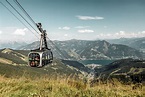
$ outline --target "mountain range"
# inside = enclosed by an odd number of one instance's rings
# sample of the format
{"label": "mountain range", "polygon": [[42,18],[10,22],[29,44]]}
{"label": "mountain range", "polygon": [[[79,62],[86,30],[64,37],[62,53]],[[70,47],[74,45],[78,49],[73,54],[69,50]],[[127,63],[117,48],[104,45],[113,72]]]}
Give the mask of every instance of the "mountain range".
{"label": "mountain range", "polygon": [[[53,44],[52,44],[49,42],[48,44],[53,52],[55,57],[62,58],[72,59],[79,60],[87,60],[106,59],[108,60],[113,59],[117,59],[134,58],[136,59],[143,58],[143,53],[136,49],[125,45],[119,44],[112,44],[104,40],[89,41],[85,40],[78,40],[72,39],[74,40],[60,41],[53,41]],[[34,49],[39,47],[39,42],[37,41],[25,46],[20,47],[19,49],[22,50],[27,50]]]}
{"label": "mountain range", "polygon": [[[145,49],[145,37],[142,37],[138,38],[126,38],[112,39],[106,39],[105,41],[109,42],[111,44],[120,44],[128,46],[134,48],[138,50],[144,51]],[[31,46],[29,45],[30,43],[23,42],[13,41],[8,41],[10,42],[6,41],[0,41],[0,49],[5,48],[18,49],[23,47],[24,45],[26,48],[26,45]],[[37,46],[38,42],[37,44],[38,41],[32,43],[36,43],[37,47],[38,45]],[[59,42],[57,41],[52,41],[55,42]],[[74,40],[76,39],[71,39]],[[96,40],[91,40],[94,41]],[[30,48],[29,46],[28,48]]]}
{"label": "mountain range", "polygon": [[7,42],[9,41],[0,41],[0,49],[6,48],[17,49],[17,48],[23,46],[28,44],[26,42],[22,42],[12,41]]}
{"label": "mountain range", "polygon": [[134,48],[141,51],[145,52],[145,37],[141,37],[143,38],[126,38],[114,39],[105,40],[108,41],[110,43],[117,44],[121,44],[126,45],[130,47]]}

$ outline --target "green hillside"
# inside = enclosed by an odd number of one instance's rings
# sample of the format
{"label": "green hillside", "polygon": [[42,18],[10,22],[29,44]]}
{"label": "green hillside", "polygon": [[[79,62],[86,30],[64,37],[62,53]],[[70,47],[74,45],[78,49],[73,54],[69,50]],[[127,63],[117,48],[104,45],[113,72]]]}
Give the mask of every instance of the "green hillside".
{"label": "green hillside", "polygon": [[[4,50],[0,50],[0,97],[144,97],[145,95],[145,87],[141,84],[133,84],[131,83],[127,85],[122,83],[115,79],[112,80],[106,83],[102,83],[101,81],[89,80],[85,75],[89,74],[89,69],[82,64],[76,61],[54,59],[52,63],[42,68],[37,68],[28,66],[27,63],[27,55],[29,51],[6,49],[2,49]],[[108,71],[109,69],[110,71],[109,66],[113,66],[112,65],[108,65],[105,70]],[[104,75],[107,72],[103,71]]]}
{"label": "green hillside", "polygon": [[113,62],[108,65],[106,65],[101,68],[97,68],[95,69],[96,73],[96,77],[100,78],[98,79],[106,80],[110,79],[115,78],[119,79],[120,81],[127,82],[142,83],[144,83],[145,81],[145,60],[131,59],[121,59],[123,60],[118,60]]}
{"label": "green hillside", "polygon": [[51,75],[54,76],[58,75],[59,77],[59,75],[62,76],[67,75],[65,76],[73,75],[77,74],[75,75],[81,74],[80,72],[74,69],[70,68],[63,64],[59,63],[59,65],[52,65],[52,64],[56,64],[58,62],[55,62],[53,63],[50,65],[46,67],[42,68],[38,68],[27,66],[20,66],[16,65],[16,66],[13,65],[0,63],[0,75],[4,75],[6,77],[21,77],[21,76],[33,78],[37,77],[46,76],[50,77]]}
{"label": "green hillside", "polygon": [[9,64],[15,65],[13,64],[18,65],[23,64],[27,64],[27,53],[28,55],[29,51],[23,51],[25,50],[21,51],[20,49],[20,51],[9,49],[4,49],[0,50],[0,58],[1,62],[0,60],[1,63],[5,63],[5,61]]}
{"label": "green hillside", "polygon": [[[17,50],[7,49],[4,49],[0,50],[0,74],[5,76],[8,77],[14,76],[17,77],[23,76],[28,77],[32,77],[51,76],[49,75],[58,76],[81,76],[85,73],[88,73],[89,69],[82,64],[78,62],[74,61],[70,61],[62,60],[54,58],[53,62],[52,63],[47,65],[42,68],[37,68],[28,66],[27,63],[27,56],[29,52],[30,51],[24,50]],[[78,66],[76,67],[70,64],[74,64]],[[83,67],[84,68],[79,68],[79,67]],[[67,65],[66,63],[67,61]]]}

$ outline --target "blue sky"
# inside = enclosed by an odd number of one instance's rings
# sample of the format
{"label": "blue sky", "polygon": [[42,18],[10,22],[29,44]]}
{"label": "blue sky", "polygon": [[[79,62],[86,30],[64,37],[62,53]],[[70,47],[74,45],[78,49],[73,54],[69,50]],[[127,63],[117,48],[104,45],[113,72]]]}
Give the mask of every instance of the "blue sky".
{"label": "blue sky", "polygon": [[[53,40],[58,40],[81,39],[85,40],[106,39],[119,38],[144,37],[145,35],[145,0],[18,0],[33,19],[36,22],[41,22],[43,26],[43,28],[47,30],[48,37]],[[32,42],[39,39],[35,36],[39,36],[36,32],[35,33],[34,31],[35,35],[31,32],[22,24],[5,8],[1,5],[0,6],[0,41],[23,41]],[[5,1],[6,0],[1,0],[1,2],[5,4],[16,15],[22,20],[12,9]],[[15,4],[12,0],[7,0],[10,2],[20,11],[23,16],[25,16],[24,15]],[[32,22],[26,18],[30,23]],[[25,23],[28,27],[29,25]]]}

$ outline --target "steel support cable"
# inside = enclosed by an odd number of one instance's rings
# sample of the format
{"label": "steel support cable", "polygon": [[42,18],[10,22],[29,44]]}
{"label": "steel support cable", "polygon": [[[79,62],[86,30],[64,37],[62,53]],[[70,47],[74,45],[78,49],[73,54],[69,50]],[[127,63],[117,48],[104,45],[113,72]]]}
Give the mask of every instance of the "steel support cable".
{"label": "steel support cable", "polygon": [[32,30],[35,30],[39,35],[39,31],[38,33],[37,31],[25,18],[17,11],[19,10],[16,10],[14,6],[7,0],[5,1],[18,13],[21,17],[22,18],[25,20],[25,23],[26,21],[29,25],[30,26],[34,29]]}
{"label": "steel support cable", "polygon": [[[23,7],[18,1],[19,0],[13,0],[18,6],[25,14],[31,21],[35,26],[36,24],[29,14],[27,12]],[[56,49],[60,52],[61,52],[62,55],[66,58],[66,57],[56,45],[47,37],[50,41],[52,45],[54,45]]]}
{"label": "steel support cable", "polygon": [[[17,0],[13,0],[19,7],[24,13],[31,21],[35,26],[36,24],[32,18],[31,17],[21,5]],[[58,47],[47,37],[50,41],[52,45],[54,45],[57,51],[58,50],[61,54],[62,56],[63,54],[63,58],[64,56],[67,60],[68,59]],[[8,0],[6,0],[6,1],[7,1]],[[37,32],[37,31],[36,30],[36,32]]]}
{"label": "steel support cable", "polygon": [[60,51],[58,53],[62,54],[60,55],[62,56],[66,59],[70,59],[57,47],[48,37],[47,35],[47,38],[51,43],[57,51]]}
{"label": "steel support cable", "polygon": [[22,22],[10,9],[1,2],[0,3],[13,15],[18,21],[19,19],[19,23],[20,22],[30,31],[39,39],[37,35],[35,35],[33,31]]}
{"label": "steel support cable", "polygon": [[31,21],[36,27],[36,24],[34,20],[32,18],[23,7],[17,0],[13,0],[17,5],[24,13]]}

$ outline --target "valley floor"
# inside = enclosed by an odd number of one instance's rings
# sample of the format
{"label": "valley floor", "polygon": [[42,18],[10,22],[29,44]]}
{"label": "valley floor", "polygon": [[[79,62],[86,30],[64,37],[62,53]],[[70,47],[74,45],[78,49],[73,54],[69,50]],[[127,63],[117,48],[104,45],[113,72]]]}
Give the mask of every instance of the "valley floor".
{"label": "valley floor", "polygon": [[55,78],[55,79],[43,77],[44,78],[34,78],[32,79],[23,77],[17,78],[7,78],[3,76],[0,76],[0,97],[145,97],[145,86],[139,86],[138,84],[134,85],[132,84],[128,85],[124,85],[117,81],[113,82],[115,83],[111,83],[105,84],[97,83],[94,85],[92,87],[90,83],[89,83],[78,80],[78,81],[70,79],[71,78]]}

